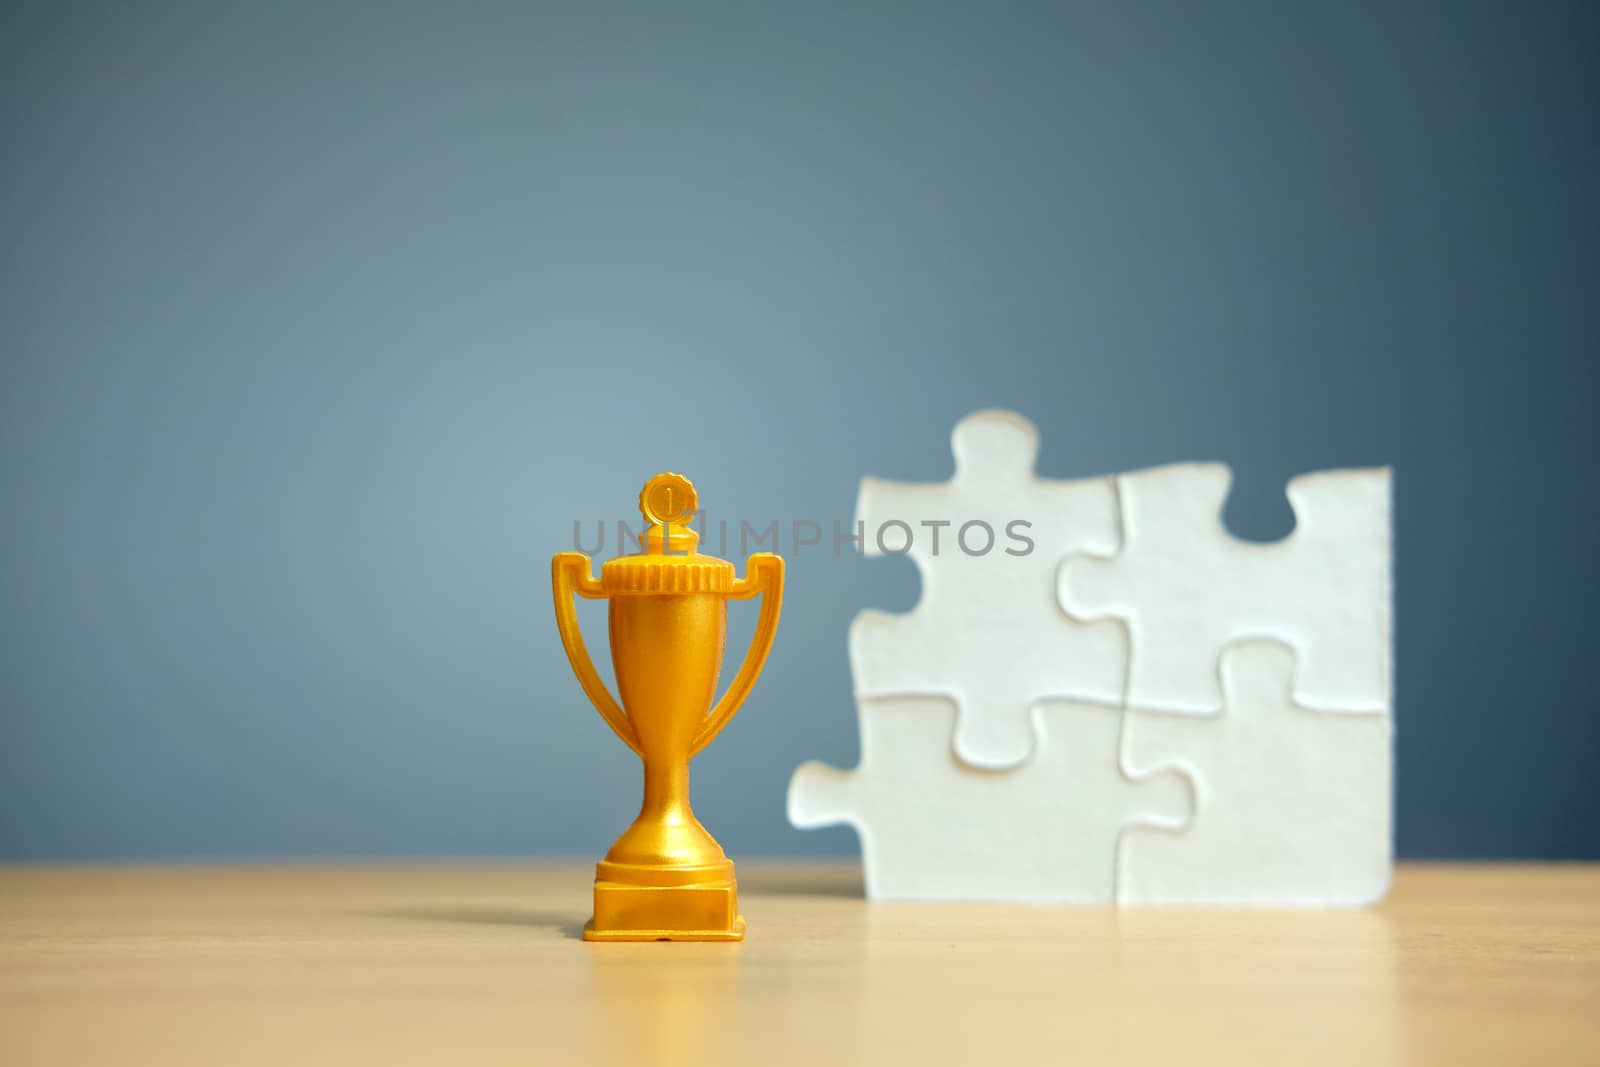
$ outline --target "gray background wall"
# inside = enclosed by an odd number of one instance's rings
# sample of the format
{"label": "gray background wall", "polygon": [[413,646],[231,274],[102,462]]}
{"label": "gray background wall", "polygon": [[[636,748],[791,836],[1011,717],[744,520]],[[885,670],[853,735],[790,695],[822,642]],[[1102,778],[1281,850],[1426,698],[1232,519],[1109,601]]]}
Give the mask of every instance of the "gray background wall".
{"label": "gray background wall", "polygon": [[[1043,428],[1042,472],[1068,478],[1196,457],[1231,461],[1240,479],[1226,518],[1244,536],[1274,538],[1292,526],[1282,484],[1308,468],[1391,463],[1397,468],[1398,846],[1404,856],[1600,856],[1600,723],[1594,714],[1597,83],[1598,8],[1590,4],[1258,4],[8,4],[0,30],[0,265],[0,857],[12,859],[530,854],[596,855],[636,810],[637,764],[583,701],[549,618],[548,557],[571,544],[573,518],[627,517],[643,477],[666,467],[690,473],[713,510],[737,516],[848,520],[861,474],[943,479],[950,425],[979,406],[1016,407]],[[696,805],[733,854],[853,852],[850,832],[794,833],[781,811],[788,773],[805,757],[851,765],[857,749],[843,634],[858,608],[907,609],[918,595],[912,564],[818,554],[793,559],[785,628],[755,699],[697,765]]]}

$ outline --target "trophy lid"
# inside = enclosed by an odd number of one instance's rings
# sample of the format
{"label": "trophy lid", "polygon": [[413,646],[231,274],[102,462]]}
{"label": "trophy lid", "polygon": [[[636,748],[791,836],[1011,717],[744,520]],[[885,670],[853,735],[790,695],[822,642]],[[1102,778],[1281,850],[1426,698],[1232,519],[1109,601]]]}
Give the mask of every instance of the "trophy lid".
{"label": "trophy lid", "polygon": [[602,566],[600,581],[604,592],[611,595],[712,593],[725,594],[732,589],[735,568],[727,561],[697,552],[699,534],[688,525],[697,509],[697,496],[694,486],[685,476],[665,471],[648,480],[639,496],[639,508],[648,526],[643,536],[644,551],[607,560]]}

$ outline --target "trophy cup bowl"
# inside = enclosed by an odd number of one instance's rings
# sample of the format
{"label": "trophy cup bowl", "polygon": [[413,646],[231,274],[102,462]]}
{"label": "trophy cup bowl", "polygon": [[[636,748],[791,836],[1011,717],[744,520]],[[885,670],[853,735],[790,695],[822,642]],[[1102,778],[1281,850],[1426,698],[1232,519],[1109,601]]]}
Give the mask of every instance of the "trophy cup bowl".
{"label": "trophy cup bowl", "polygon": [[[781,604],[784,567],[782,558],[765,552],[748,557],[745,578],[735,578],[732,563],[696,552],[697,535],[680,522],[694,513],[694,490],[685,478],[667,472],[649,481],[641,495],[641,509],[650,524],[643,552],[606,561],[596,581],[588,557],[578,552],[558,553],[551,563],[557,625],[574,674],[603,719],[643,762],[643,800],[640,813],[597,865],[593,918],[583,931],[585,940],[741,940],[746,926],[738,911],[734,864],[694,815],[689,802],[689,762],[733,717],[757,680],[775,635]],[[760,596],[763,601],[749,652],[723,697],[712,706],[725,645],[727,600]],[[572,596],[608,600],[610,646],[621,704],[605,689],[585,648]]]}

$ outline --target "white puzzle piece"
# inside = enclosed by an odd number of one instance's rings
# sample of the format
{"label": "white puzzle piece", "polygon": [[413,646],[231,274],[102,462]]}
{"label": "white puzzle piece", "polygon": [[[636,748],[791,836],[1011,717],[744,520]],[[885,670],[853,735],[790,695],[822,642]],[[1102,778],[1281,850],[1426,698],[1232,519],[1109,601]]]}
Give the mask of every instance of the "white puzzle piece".
{"label": "white puzzle piece", "polygon": [[1214,711],[1221,707],[1216,661],[1224,645],[1241,638],[1266,637],[1286,642],[1298,655],[1294,697],[1302,705],[1326,710],[1381,711],[1390,707],[1390,471],[1383,469],[1318,472],[1293,479],[1286,490],[1298,522],[1292,534],[1277,544],[1259,545],[1236,540],[1225,529],[1221,515],[1232,476],[1225,464],[1199,463],[1167,466],[1118,477],[1123,542],[1118,552],[1068,560],[1060,570],[1060,603],[1071,616],[1084,619],[1118,618],[1128,626],[1128,705],[1179,711]]}
{"label": "white puzzle piece", "polygon": [[797,768],[788,789],[788,816],[794,826],[806,829],[846,823],[857,829],[863,850],[866,893],[871,899],[994,900],[1106,903],[1114,901],[1118,837],[1130,826],[1181,828],[1191,809],[1191,792],[1180,774],[1160,772],[1136,783],[1123,774],[1117,757],[1121,715],[1117,709],[1059,702],[1034,708],[1031,714],[1037,739],[1033,759],[1021,769],[995,773],[966,766],[953,753],[950,740],[957,716],[953,704],[943,699],[903,698],[858,701],[861,743],[860,767],[848,773],[814,761]]}
{"label": "white puzzle piece", "polygon": [[1391,719],[1388,714],[1312,711],[1295,705],[1288,694],[1295,667],[1293,651],[1275,642],[1252,641],[1227,648],[1219,663],[1225,708],[1220,714],[1198,715],[1127,710],[1123,743],[1123,767],[1135,776],[1178,768],[1191,780],[1196,793],[1194,819],[1182,833],[1129,832],[1121,841],[1118,899],[1129,904],[1296,906],[1363,905],[1382,899],[1391,876]]}
{"label": "white puzzle piece", "polygon": [[1055,596],[1055,576],[1064,557],[1077,553],[1111,554],[1119,543],[1116,495],[1112,480],[1053,481],[1033,474],[1039,437],[1029,420],[1008,411],[981,411],[962,420],[951,433],[956,472],[948,483],[908,484],[865,478],[856,505],[867,556],[898,552],[908,541],[923,582],[920,600],[909,614],[862,611],[851,625],[849,645],[856,695],[867,698],[906,695],[947,697],[959,707],[953,743],[960,758],[978,768],[997,769],[1023,764],[1033,750],[1027,708],[1041,698],[1062,697],[1117,704],[1123,693],[1126,650],[1123,629],[1115,622],[1087,622],[1067,617]]}

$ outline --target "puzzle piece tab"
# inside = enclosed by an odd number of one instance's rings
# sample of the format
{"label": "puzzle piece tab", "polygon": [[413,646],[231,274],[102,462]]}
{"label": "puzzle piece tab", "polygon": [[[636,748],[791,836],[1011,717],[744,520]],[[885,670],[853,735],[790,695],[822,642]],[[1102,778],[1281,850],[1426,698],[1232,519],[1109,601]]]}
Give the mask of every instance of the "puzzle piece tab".
{"label": "puzzle piece tab", "polygon": [[1104,903],[1114,901],[1118,837],[1130,826],[1181,828],[1191,810],[1191,793],[1180,774],[1159,772],[1137,783],[1121,773],[1117,753],[1121,713],[1111,708],[1061,703],[1033,708],[1035,754],[1025,767],[1003,773],[964,766],[952,750],[950,740],[957,712],[947,699],[904,698],[858,701],[861,741],[861,765],[848,773],[813,761],[798,767],[788,789],[788,812],[791,823],[801,830],[845,823],[855,827],[862,841],[867,897],[877,899],[1005,900]]}
{"label": "puzzle piece tab", "polygon": [[1221,708],[1216,662],[1224,645],[1241,638],[1265,637],[1286,641],[1298,654],[1294,698],[1305,707],[1351,711],[1386,710],[1390,704],[1390,472],[1386,469],[1318,472],[1293,479],[1286,490],[1298,520],[1293,534],[1277,544],[1261,545],[1238,541],[1227,532],[1220,517],[1232,476],[1225,464],[1169,465],[1118,477],[1123,542],[1119,551],[1069,560],[1060,568],[1060,604],[1076,619],[1121,618],[1128,626],[1130,657],[1126,701],[1129,706],[1200,712]]}
{"label": "puzzle piece tab", "polygon": [[1292,703],[1288,691],[1295,665],[1292,651],[1277,642],[1252,641],[1230,647],[1221,657],[1220,674],[1227,707],[1221,714],[1193,715],[1127,710],[1123,751],[1124,767],[1135,775],[1178,767],[1190,778],[1196,791],[1194,819],[1181,834],[1132,832],[1122,839],[1119,868],[1119,900],[1133,904],[1292,906],[1363,905],[1383,897],[1391,873],[1391,717],[1385,713],[1344,713],[1307,710]]}
{"label": "puzzle piece tab", "polygon": [[1117,622],[1085,622],[1066,616],[1054,595],[1056,574],[1063,558],[1077,553],[1110,554],[1119,545],[1117,506],[1112,480],[1053,481],[1034,475],[1038,436],[1031,422],[1011,412],[981,411],[962,420],[952,432],[955,476],[947,483],[909,484],[865,478],[856,504],[867,555],[895,553],[908,541],[922,579],[921,599],[911,612],[901,615],[866,610],[851,625],[849,648],[857,697],[942,696],[956,702],[955,753],[975,767],[997,769],[1023,764],[1034,749],[1028,726],[1028,707],[1041,698],[1063,697],[1113,704],[1122,700],[1127,642]]}

